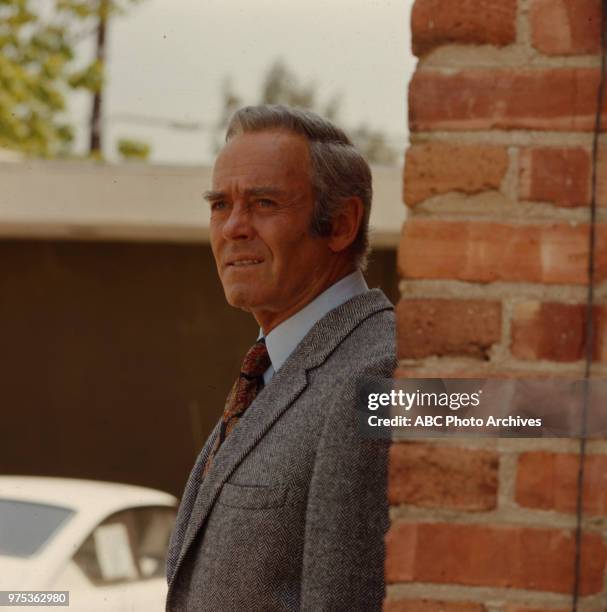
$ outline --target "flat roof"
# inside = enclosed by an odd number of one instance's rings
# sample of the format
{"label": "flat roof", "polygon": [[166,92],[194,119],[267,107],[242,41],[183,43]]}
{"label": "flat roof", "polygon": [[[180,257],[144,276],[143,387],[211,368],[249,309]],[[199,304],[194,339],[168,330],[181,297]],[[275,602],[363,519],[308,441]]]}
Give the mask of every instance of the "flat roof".
{"label": "flat roof", "polygon": [[[201,194],[210,187],[212,169],[208,166],[173,166],[136,163],[112,164],[83,161],[57,161],[27,160],[16,162],[0,162],[0,238],[111,241],[209,242],[209,210]],[[372,170],[374,195],[371,218],[371,244],[376,247],[397,248],[406,210],[401,197],[402,171],[399,167],[373,166]]]}

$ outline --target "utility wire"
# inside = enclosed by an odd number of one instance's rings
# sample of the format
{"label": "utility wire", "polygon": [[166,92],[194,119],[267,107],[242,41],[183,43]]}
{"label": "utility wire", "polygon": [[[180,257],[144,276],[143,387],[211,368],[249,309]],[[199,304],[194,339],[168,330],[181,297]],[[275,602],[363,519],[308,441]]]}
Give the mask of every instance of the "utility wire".
{"label": "utility wire", "polygon": [[[110,115],[106,120],[109,123],[122,123],[154,127],[162,127],[175,130],[195,132],[200,131],[211,132],[218,129],[217,124],[194,120],[184,120],[167,117],[150,115],[144,115],[136,113],[124,112]],[[403,134],[396,134],[389,130],[378,129],[386,142],[393,146],[403,146],[406,142],[407,136]],[[355,133],[355,129],[349,129],[348,133]],[[224,127],[219,127],[220,130],[224,130]]]}
{"label": "utility wire", "polygon": [[592,165],[591,188],[590,219],[588,249],[588,277],[585,328],[585,358],[582,411],[579,452],[579,464],[577,482],[575,546],[574,577],[572,611],[577,612],[581,577],[583,502],[587,432],[587,418],[590,389],[590,381],[594,344],[594,293],[595,271],[596,231],[597,203],[596,204],[598,147],[605,90],[607,39],[607,0],[602,0],[601,7],[601,42],[600,49],[601,57],[600,78],[598,90],[592,150]]}
{"label": "utility wire", "polygon": [[211,131],[217,127],[211,124],[198,121],[193,121],[183,120],[165,117],[146,115],[142,115],[134,113],[121,113],[112,115],[108,118],[109,122],[116,123],[126,123],[144,125],[156,127],[164,127],[172,129],[187,131]]}

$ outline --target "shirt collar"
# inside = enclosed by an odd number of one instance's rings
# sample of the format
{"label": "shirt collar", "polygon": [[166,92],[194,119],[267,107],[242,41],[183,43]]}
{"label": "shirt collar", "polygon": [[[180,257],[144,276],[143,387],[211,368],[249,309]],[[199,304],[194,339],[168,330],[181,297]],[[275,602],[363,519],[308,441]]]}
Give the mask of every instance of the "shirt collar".
{"label": "shirt collar", "polygon": [[[266,344],[274,372],[278,371],[289,356],[314,325],[329,312],[357,295],[369,290],[361,271],[357,270],[332,285],[303,308],[272,330],[266,337]],[[260,329],[259,338],[263,337],[263,333]]]}

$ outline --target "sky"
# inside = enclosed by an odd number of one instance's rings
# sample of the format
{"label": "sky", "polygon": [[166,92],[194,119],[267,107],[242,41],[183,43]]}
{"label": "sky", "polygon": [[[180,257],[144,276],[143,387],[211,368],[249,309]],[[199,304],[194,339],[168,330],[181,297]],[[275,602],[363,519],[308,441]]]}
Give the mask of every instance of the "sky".
{"label": "sky", "polygon": [[[212,161],[213,153],[209,128],[218,120],[221,104],[220,89],[225,78],[230,77],[234,89],[246,103],[256,103],[265,73],[273,62],[281,58],[301,81],[316,83],[317,98],[321,103],[338,94],[343,100],[338,121],[346,130],[365,122],[371,127],[383,130],[398,151],[404,150],[406,143],[406,89],[417,60],[410,54],[409,0],[142,0],[126,14],[112,19],[108,32],[108,80],[105,103],[105,152],[109,159],[114,158],[117,140],[122,137],[144,140],[152,146],[151,162],[176,164],[206,164]],[[76,150],[84,153],[90,101],[82,94],[72,94],[70,101],[70,115],[78,128]],[[175,129],[162,122],[151,125],[141,125],[148,118],[194,124],[192,129]],[[92,46],[87,42],[80,51],[84,54],[90,53]]]}

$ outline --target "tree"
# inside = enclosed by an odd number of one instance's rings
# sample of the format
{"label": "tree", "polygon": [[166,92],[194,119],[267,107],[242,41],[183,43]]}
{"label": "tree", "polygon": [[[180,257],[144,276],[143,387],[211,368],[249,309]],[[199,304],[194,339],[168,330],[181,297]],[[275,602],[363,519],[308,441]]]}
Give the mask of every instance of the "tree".
{"label": "tree", "polygon": [[62,89],[68,78],[67,66],[73,58],[72,46],[68,41],[66,28],[59,24],[50,24],[41,20],[31,8],[31,2],[24,0],[1,0],[0,5],[0,146],[17,149],[29,154],[51,156],[64,151],[73,137],[70,126],[60,121],[58,117],[65,107],[64,93]]}
{"label": "tree", "polygon": [[[279,59],[267,71],[261,86],[259,100],[253,104],[282,104],[312,110],[332,121],[338,122],[339,111],[342,99],[340,94],[335,95],[322,105],[317,100],[315,83],[302,83],[294,73]],[[355,144],[361,151],[368,161],[387,165],[394,164],[398,158],[396,152],[389,144],[384,133],[379,130],[373,129],[364,123],[353,130],[349,130],[349,134]],[[243,105],[242,98],[234,91],[230,79],[225,79],[221,92],[222,100],[222,107],[221,114],[214,133],[214,140],[216,151],[221,147],[220,137],[224,134],[233,112]]]}
{"label": "tree", "polygon": [[[105,29],[109,15],[123,12],[127,6],[140,0],[34,0],[0,0],[0,147],[15,149],[29,155],[53,157],[69,154],[74,129],[61,117],[66,108],[66,96],[70,89],[85,89],[92,93],[93,103],[91,123],[96,126],[91,132],[91,151],[99,153],[101,142],[99,124],[104,74]],[[75,44],[95,32],[97,42],[95,59],[86,65],[78,67],[74,51]],[[97,136],[92,135],[96,128]]]}
{"label": "tree", "polygon": [[149,145],[135,140],[127,139],[119,139],[117,147],[118,151],[124,160],[133,160],[144,161],[148,159],[151,150]]}

